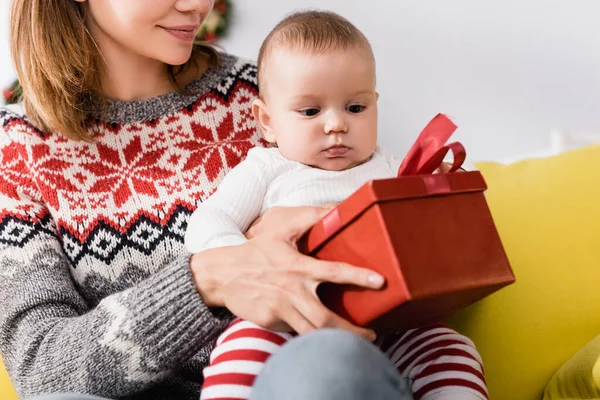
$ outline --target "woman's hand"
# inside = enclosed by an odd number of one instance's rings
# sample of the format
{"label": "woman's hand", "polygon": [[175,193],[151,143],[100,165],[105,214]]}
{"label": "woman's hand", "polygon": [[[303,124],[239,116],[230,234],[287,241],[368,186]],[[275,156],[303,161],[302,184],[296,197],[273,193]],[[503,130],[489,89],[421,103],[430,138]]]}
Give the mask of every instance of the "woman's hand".
{"label": "woman's hand", "polygon": [[303,207],[294,209],[293,213],[286,213],[286,219],[280,219],[277,226],[273,226],[242,245],[208,250],[192,256],[191,266],[196,286],[208,307],[226,307],[235,315],[269,329],[284,331],[294,330],[300,334],[326,327],[345,329],[372,340],[376,337],[374,332],[351,324],[328,309],[321,303],[316,294],[317,286],[323,282],[355,285],[378,290],[384,283],[383,277],[368,269],[360,268],[343,263],[322,261],[300,254],[296,249],[295,243],[302,234],[328,212],[328,208]]}

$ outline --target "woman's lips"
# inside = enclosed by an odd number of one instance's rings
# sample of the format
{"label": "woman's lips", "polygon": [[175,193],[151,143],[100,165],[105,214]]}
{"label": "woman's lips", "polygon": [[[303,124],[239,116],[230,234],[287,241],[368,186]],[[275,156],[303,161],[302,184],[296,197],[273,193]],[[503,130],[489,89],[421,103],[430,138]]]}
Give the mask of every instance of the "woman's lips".
{"label": "woman's lips", "polygon": [[172,26],[168,27],[160,26],[160,27],[173,36],[178,39],[189,42],[194,41],[198,27],[197,25],[185,25],[183,26]]}
{"label": "woman's lips", "polygon": [[324,151],[328,156],[333,158],[336,157],[341,157],[347,154],[350,150],[351,149],[345,146],[332,146]]}

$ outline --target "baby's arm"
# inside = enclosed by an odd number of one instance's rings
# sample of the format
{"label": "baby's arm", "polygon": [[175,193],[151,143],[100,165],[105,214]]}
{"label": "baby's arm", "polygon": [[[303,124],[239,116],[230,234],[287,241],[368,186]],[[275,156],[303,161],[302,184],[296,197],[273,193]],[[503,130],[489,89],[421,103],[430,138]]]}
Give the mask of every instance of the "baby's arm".
{"label": "baby's arm", "polygon": [[251,151],[247,159],[243,161],[226,175],[213,195],[199,205],[190,218],[185,237],[186,249],[192,253],[197,253],[210,248],[236,245],[244,243],[246,239],[244,235],[249,226],[259,215],[267,188],[266,167],[258,156],[254,156]]}

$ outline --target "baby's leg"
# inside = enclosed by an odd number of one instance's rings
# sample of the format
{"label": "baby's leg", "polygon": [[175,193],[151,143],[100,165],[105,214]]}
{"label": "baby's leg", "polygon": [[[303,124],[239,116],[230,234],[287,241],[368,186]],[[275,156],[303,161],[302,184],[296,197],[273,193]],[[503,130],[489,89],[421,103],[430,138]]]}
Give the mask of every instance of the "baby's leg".
{"label": "baby's leg", "polygon": [[456,400],[460,399],[487,400],[488,396],[481,357],[478,353],[474,344],[471,340],[443,324],[437,324],[429,327],[410,330],[404,333],[386,337],[379,343],[380,347],[392,361],[400,373],[408,379],[415,400]]}
{"label": "baby's leg", "polygon": [[262,369],[267,358],[293,336],[291,334],[275,332],[267,330],[247,321],[236,319],[221,335],[218,339],[210,357],[210,364],[203,370],[204,381],[201,393],[201,400],[248,399],[255,379],[258,374]]}

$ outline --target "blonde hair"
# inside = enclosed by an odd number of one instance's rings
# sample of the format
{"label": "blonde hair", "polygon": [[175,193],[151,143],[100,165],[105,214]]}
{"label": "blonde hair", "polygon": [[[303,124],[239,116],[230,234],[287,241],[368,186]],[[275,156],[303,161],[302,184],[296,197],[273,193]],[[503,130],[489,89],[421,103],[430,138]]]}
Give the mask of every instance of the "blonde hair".
{"label": "blonde hair", "polygon": [[263,91],[265,84],[264,71],[268,57],[272,50],[276,48],[284,47],[313,54],[318,54],[333,50],[345,50],[353,48],[362,48],[368,51],[374,62],[373,52],[369,42],[362,32],[344,17],[329,11],[307,10],[292,13],[279,22],[268,35],[261,46],[258,59],[258,77],[259,91]]}
{"label": "blonde hair", "polygon": [[[11,54],[19,82],[23,89],[22,99],[27,117],[36,127],[43,131],[54,131],[74,140],[91,140],[86,125],[87,116],[84,107],[85,96],[91,93],[103,94],[100,79],[100,73],[104,67],[102,56],[96,43],[86,26],[84,9],[79,2],[71,0],[12,0],[12,7],[10,13],[10,32]],[[208,56],[209,64],[213,66],[217,65],[219,60],[217,51],[209,45],[198,43],[194,47],[190,61],[183,66],[169,66],[168,71],[170,80],[179,91],[183,90],[177,82],[176,76],[202,55]]]}

